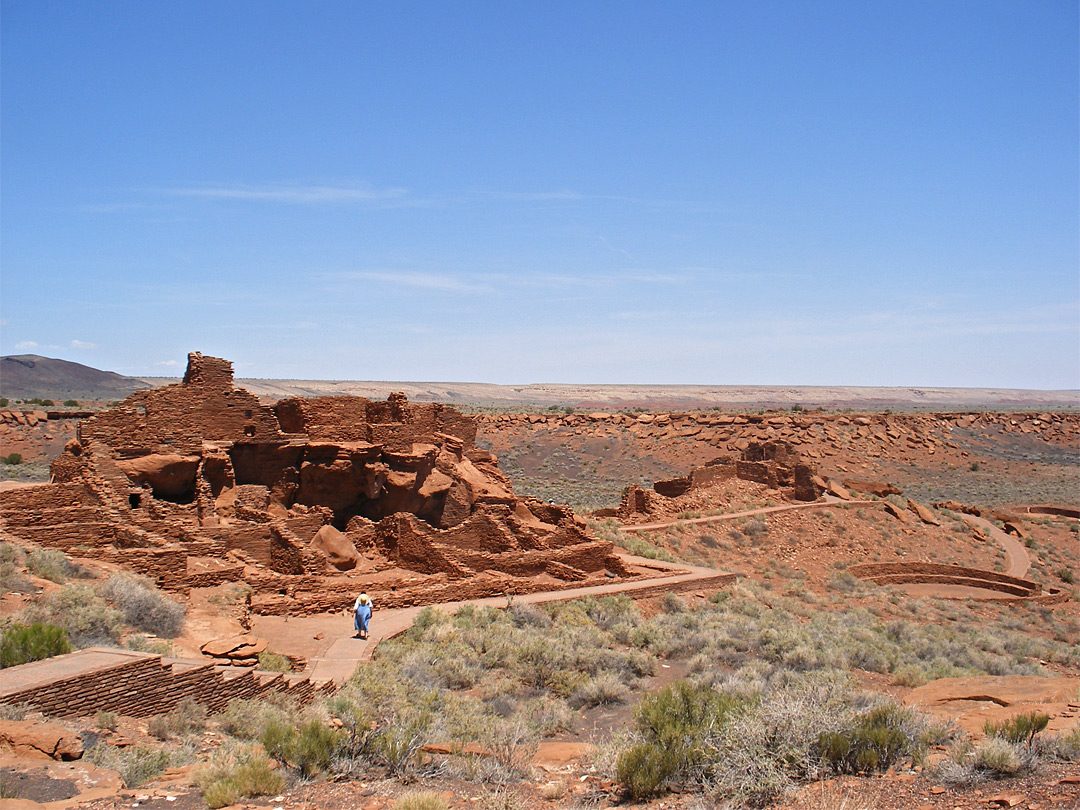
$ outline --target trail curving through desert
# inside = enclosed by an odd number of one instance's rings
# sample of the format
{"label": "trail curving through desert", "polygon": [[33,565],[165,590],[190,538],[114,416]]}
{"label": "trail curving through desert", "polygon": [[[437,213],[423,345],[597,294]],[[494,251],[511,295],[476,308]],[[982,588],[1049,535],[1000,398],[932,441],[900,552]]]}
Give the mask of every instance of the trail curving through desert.
{"label": "trail curving through desert", "polygon": [[620,530],[627,533],[658,530],[677,525],[686,525],[699,524],[729,520],[787,511],[833,507],[840,505],[866,505],[876,503],[870,500],[845,500],[829,495],[825,495],[822,501],[796,504],[789,504],[710,516],[696,518],[678,519],[647,524],[623,525]]}

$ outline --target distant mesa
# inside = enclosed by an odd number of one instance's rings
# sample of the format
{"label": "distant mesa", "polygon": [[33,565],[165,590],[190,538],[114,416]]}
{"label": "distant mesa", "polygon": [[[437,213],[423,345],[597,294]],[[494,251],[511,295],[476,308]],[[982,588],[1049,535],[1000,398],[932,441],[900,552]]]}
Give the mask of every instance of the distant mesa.
{"label": "distant mesa", "polygon": [[137,391],[147,389],[152,386],[143,380],[93,368],[79,363],[34,355],[13,355],[0,357],[0,396],[12,399],[42,398],[105,401],[121,399]]}

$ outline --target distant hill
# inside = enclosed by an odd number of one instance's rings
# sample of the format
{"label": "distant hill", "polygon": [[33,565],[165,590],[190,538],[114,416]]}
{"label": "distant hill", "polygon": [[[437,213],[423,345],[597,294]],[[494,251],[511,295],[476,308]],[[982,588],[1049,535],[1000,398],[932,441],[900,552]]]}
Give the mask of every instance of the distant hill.
{"label": "distant hill", "polygon": [[143,380],[93,368],[79,363],[33,355],[0,356],[0,396],[11,399],[50,398],[58,403],[67,399],[94,401],[108,401],[121,399],[135,391],[153,387]]}

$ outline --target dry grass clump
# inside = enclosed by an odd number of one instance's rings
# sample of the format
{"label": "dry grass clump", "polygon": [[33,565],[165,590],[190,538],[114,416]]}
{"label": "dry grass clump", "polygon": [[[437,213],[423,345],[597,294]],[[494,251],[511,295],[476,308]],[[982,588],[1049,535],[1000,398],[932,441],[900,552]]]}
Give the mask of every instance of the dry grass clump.
{"label": "dry grass clump", "polygon": [[123,629],[123,618],[121,613],[109,605],[88,584],[66,584],[25,608],[22,614],[22,622],[29,624],[38,623],[55,625],[66,630],[72,645],[78,648],[97,645],[114,645],[119,639]]}
{"label": "dry grass clump", "polygon": [[167,714],[153,717],[148,723],[148,734],[160,740],[167,740],[173,737],[179,737],[202,731],[205,727],[207,713],[206,709],[191,698],[184,698]]}
{"label": "dry grass clump", "polygon": [[431,791],[414,791],[401,795],[393,805],[393,810],[448,810],[448,805],[439,793]]}
{"label": "dry grass clump", "polygon": [[118,771],[125,785],[130,788],[139,786],[150,779],[161,774],[169,766],[171,757],[169,751],[152,745],[139,744],[122,748],[100,742],[86,752],[86,756],[94,765]]}
{"label": "dry grass clump", "polygon": [[76,577],[85,578],[89,576],[89,572],[84,568],[71,562],[63,552],[57,549],[35,549],[26,554],[26,565],[31,574],[62,585],[69,578]]}
{"label": "dry grass clump", "polygon": [[165,638],[174,638],[180,634],[186,612],[186,607],[163,595],[151,581],[146,578],[123,574],[118,574],[111,577],[101,589],[101,595],[122,612],[126,623],[140,630]]}
{"label": "dry grass clump", "polygon": [[207,764],[193,772],[193,781],[202,791],[209,808],[220,808],[238,803],[241,799],[278,793],[284,788],[285,783],[281,775],[273,770],[273,763],[256,748],[249,746],[236,746],[218,750]]}

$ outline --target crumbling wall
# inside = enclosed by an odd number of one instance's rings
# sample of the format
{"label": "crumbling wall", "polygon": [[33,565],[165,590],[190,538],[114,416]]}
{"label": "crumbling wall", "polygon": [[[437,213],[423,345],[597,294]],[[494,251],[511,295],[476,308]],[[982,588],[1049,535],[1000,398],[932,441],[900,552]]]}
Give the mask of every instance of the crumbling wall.
{"label": "crumbling wall", "polygon": [[260,405],[257,397],[242,389],[234,389],[232,365],[228,361],[191,353],[183,383],[139,392],[130,396],[120,405],[80,422],[77,434],[81,442],[98,441],[120,452],[150,452],[199,453],[204,441],[259,442],[279,442],[284,439],[272,409]]}

